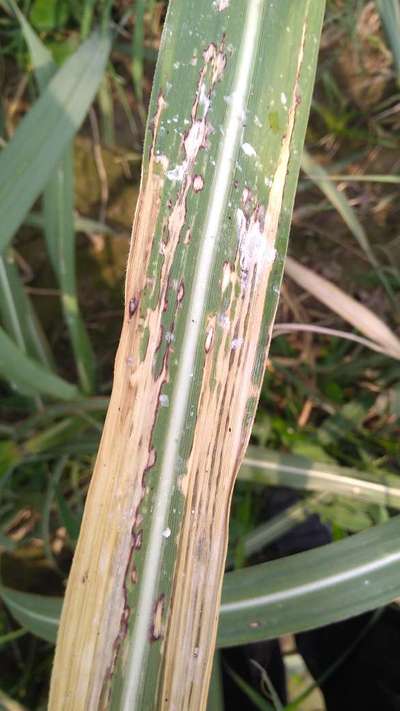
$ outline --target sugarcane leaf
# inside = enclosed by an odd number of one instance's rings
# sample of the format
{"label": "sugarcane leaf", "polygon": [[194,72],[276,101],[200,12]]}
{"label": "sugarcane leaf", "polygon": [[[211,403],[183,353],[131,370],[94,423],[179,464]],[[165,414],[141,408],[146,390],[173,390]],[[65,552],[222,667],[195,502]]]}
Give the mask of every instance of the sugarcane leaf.
{"label": "sugarcane leaf", "polygon": [[337,495],[349,497],[356,500],[380,504],[396,509],[400,509],[400,492],[399,479],[396,475],[387,473],[376,475],[350,468],[315,461],[307,457],[298,455],[279,453],[257,446],[249,446],[239,474],[241,480],[280,486],[287,486],[301,490],[326,492]]}
{"label": "sugarcane leaf", "polygon": [[393,300],[393,291],[376,257],[372,248],[366,231],[359,220],[355,211],[344,194],[339,191],[334,183],[328,179],[329,175],[325,169],[315,161],[308,152],[304,149],[302,159],[302,169],[324,194],[338,212],[365,254],[387,292],[388,296]]}
{"label": "sugarcane leaf", "polygon": [[4,250],[34,202],[43,190],[53,170],[68,144],[80,126],[92,101],[101,80],[110,48],[110,35],[95,33],[70,57],[52,79],[43,93],[18,126],[12,139],[0,154],[0,216],[2,227],[0,239],[0,250]]}
{"label": "sugarcane leaf", "polygon": [[44,190],[43,201],[44,230],[51,261],[60,286],[62,308],[69,332],[79,379],[83,392],[88,393],[92,392],[94,387],[94,356],[84,322],[80,312],[77,295],[75,260],[74,198],[73,159],[73,149],[71,144],[65,151],[50,178]]}
{"label": "sugarcane leaf", "polygon": [[[60,285],[62,306],[70,336],[80,382],[84,392],[92,392],[94,385],[94,358],[87,332],[79,308],[76,291],[75,251],[73,158],[73,148],[71,143],[66,149],[50,178],[44,190],[43,200],[44,230],[52,265]],[[43,92],[57,69],[51,55],[12,0],[10,0],[21,25],[25,39],[28,45],[37,81],[41,92]]]}
{"label": "sugarcane leaf", "polygon": [[30,299],[27,295],[17,268],[12,250],[7,250],[4,254],[0,256],[0,311],[4,328],[22,352],[37,360],[44,366],[51,370],[54,367],[49,345],[34,310]]}
{"label": "sugarcane leaf", "polygon": [[10,611],[13,616],[19,623],[33,634],[43,639],[54,643],[56,639],[59,619],[61,612],[62,602],[62,598],[41,595],[21,592],[0,584],[0,596]]}
{"label": "sugarcane leaf", "polygon": [[47,84],[50,80],[55,72],[57,67],[53,60],[52,54],[43,43],[23,14],[20,10],[15,0],[4,0],[12,9],[20,24],[24,38],[28,46],[36,78],[40,89],[44,89]]}
{"label": "sugarcane leaf", "polygon": [[369,529],[341,541],[275,561],[225,574],[217,643],[221,646],[230,646],[312,629],[354,616],[389,603],[400,595],[399,563],[400,559],[400,517],[398,516],[386,523]]}
{"label": "sugarcane leaf", "polygon": [[14,342],[1,327],[0,330],[0,375],[7,379],[23,392],[32,395],[40,394],[47,395],[64,400],[72,400],[80,398],[78,389],[57,375],[52,373],[41,365],[22,352]]}
{"label": "sugarcane leaf", "polygon": [[[338,542],[285,558],[225,574],[218,633],[218,646],[225,647],[278,637],[287,634],[312,629],[354,616],[389,603],[400,595],[400,577],[398,573],[400,557],[400,517]],[[2,585],[0,592],[3,599],[19,622],[33,632],[51,641],[55,641],[62,600],[12,591]]]}
{"label": "sugarcane leaf", "polygon": [[397,80],[400,85],[400,5],[398,0],[375,0],[378,9],[381,17],[384,29],[386,33],[393,56],[397,74]]}
{"label": "sugarcane leaf", "polygon": [[[66,594],[50,693],[51,703],[57,707],[77,683],[83,704],[99,702],[106,695],[111,706],[153,708],[162,697],[177,708],[185,708],[189,694],[193,708],[202,708],[206,698],[223,570],[230,496],[255,413],[277,301],[314,76],[324,3],[318,0],[234,0],[174,0],[169,3],[154,82],[144,147],[143,171],[126,278],[126,305],[110,406]],[[101,600],[95,617],[80,598]],[[113,674],[108,675],[112,658]]]}

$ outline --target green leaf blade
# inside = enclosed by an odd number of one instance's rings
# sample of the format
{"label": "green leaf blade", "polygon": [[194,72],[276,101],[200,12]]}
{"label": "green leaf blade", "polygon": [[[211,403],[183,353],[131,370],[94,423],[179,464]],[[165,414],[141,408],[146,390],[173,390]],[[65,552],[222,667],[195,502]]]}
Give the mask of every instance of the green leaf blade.
{"label": "green leaf blade", "polygon": [[26,214],[44,188],[54,168],[66,147],[80,126],[93,99],[102,77],[110,48],[110,36],[106,34],[93,34],[63,66],[52,79],[45,91],[19,125],[12,139],[0,155],[0,213],[2,228],[0,239],[0,250],[4,250],[22,222]]}
{"label": "green leaf blade", "polygon": [[52,373],[35,361],[30,358],[17,347],[14,342],[1,327],[0,329],[0,374],[15,385],[19,389],[23,392],[33,395],[41,394],[63,400],[76,400],[81,397],[77,388],[57,375]]}
{"label": "green leaf blade", "polygon": [[276,561],[229,573],[225,577],[217,643],[221,646],[230,646],[312,629],[354,616],[389,603],[400,595],[400,577],[398,573],[400,560],[400,517],[341,541]]}

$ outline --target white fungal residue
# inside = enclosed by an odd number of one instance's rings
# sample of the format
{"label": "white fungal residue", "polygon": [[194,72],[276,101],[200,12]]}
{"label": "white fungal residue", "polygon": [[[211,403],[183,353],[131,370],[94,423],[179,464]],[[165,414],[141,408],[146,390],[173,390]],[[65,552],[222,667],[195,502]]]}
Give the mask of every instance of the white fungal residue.
{"label": "white fungal residue", "polygon": [[228,8],[229,6],[230,0],[215,0],[215,2],[213,4],[216,9],[220,12],[221,12]]}
{"label": "white fungal residue", "polygon": [[234,338],[231,343],[231,348],[232,350],[236,350],[244,343],[243,338]]}
{"label": "white fungal residue", "polygon": [[282,105],[285,106],[287,105],[287,98],[285,93],[283,92],[282,91],[280,98]]}
{"label": "white fungal residue", "polygon": [[162,394],[159,396],[159,400],[161,407],[168,407],[169,405],[169,399],[168,395],[164,394]]}
{"label": "white fungal residue", "polygon": [[155,158],[155,162],[161,164],[161,165],[165,172],[166,171],[167,171],[169,163],[167,156],[166,156],[162,154],[158,154]]}
{"label": "white fungal residue", "polygon": [[251,218],[247,218],[242,209],[238,209],[236,214],[240,257],[241,280],[243,288],[247,286],[249,274],[253,272],[255,267],[257,270],[257,280],[264,269],[273,264],[276,255],[276,251],[274,247],[268,240],[264,224],[264,211],[260,206],[252,212]]}
{"label": "white fungal residue", "polygon": [[166,173],[166,177],[170,180],[174,182],[181,182],[183,179],[185,174],[186,166],[184,162],[183,164],[179,165],[178,165],[173,169],[167,171]]}
{"label": "white fungal residue", "polygon": [[225,330],[227,330],[228,329],[230,325],[230,321],[229,317],[225,314],[224,313],[220,313],[218,316],[218,324]]}
{"label": "white fungal residue", "polygon": [[171,533],[171,529],[168,527],[164,529],[162,533],[162,536],[167,539],[170,537]]}
{"label": "white fungal residue", "polygon": [[247,156],[251,156],[252,157],[256,156],[256,152],[253,146],[250,144],[246,142],[244,143],[243,143],[241,147],[243,151]]}

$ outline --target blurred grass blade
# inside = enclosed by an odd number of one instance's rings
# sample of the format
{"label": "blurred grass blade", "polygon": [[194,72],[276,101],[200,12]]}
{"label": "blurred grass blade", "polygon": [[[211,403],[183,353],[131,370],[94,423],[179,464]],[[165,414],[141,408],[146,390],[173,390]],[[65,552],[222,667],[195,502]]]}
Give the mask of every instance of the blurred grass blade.
{"label": "blurred grass blade", "polygon": [[337,671],[354,652],[360,643],[376,624],[384,612],[384,608],[378,608],[370,617],[368,621],[363,626],[360,632],[352,639],[350,644],[345,649],[328,667],[318,678],[285,707],[285,711],[300,711],[303,707],[303,703],[314,690],[319,687]]}
{"label": "blurred grass blade", "polygon": [[5,254],[0,256],[0,311],[3,325],[8,334],[15,342],[21,351],[48,368],[53,369],[53,361],[48,343],[29,298],[26,293],[11,250],[6,250]]}
{"label": "blurred grass blade", "polygon": [[257,690],[228,665],[226,664],[226,669],[229,675],[230,675],[237,685],[248,698],[251,703],[251,707],[259,709],[261,711],[277,711],[276,707],[269,703],[266,698],[262,696],[258,690]]}
{"label": "blurred grass blade", "polygon": [[239,478],[244,481],[277,486],[286,486],[307,491],[318,491],[353,498],[361,501],[385,505],[390,508],[400,509],[400,483],[397,475],[386,475],[378,478],[354,469],[323,463],[319,463],[302,456],[276,453],[261,447],[249,446],[239,473]]}
{"label": "blurred grass blade", "polygon": [[[313,84],[324,5],[323,0],[215,0],[173,0],[169,3],[155,76],[145,141],[141,191],[137,206],[127,272],[123,329],[116,361],[113,391],[65,599],[51,685],[50,709],[72,709],[77,693],[82,708],[161,708],[166,697],[171,708],[200,710],[206,707],[227,541],[231,491],[250,433],[260,391],[279,290],[296,185]],[[270,106],[275,104],[274,131],[267,131]]]}
{"label": "blurred grass blade", "polygon": [[248,533],[243,539],[243,552],[247,558],[259,551],[290,531],[300,523],[304,522],[313,513],[312,504],[320,501],[327,496],[326,491],[316,496],[304,500],[298,501],[281,512],[269,520]]}
{"label": "blurred grass blade", "polygon": [[[88,234],[96,233],[111,236],[120,233],[104,223],[74,214],[74,228],[76,232],[82,232]],[[24,218],[24,224],[35,227],[44,228],[44,219],[42,214],[37,212],[31,212]]]}
{"label": "blurred grass blade", "polygon": [[52,465],[49,477],[49,479],[41,510],[41,538],[43,539],[44,547],[44,551],[47,558],[52,566],[57,570],[57,564],[52,552],[51,543],[51,532],[50,521],[52,513],[56,489],[65,471],[68,460],[68,456],[64,456]]}
{"label": "blurred grass blade", "polygon": [[145,112],[143,104],[143,74],[144,52],[144,19],[147,0],[136,0],[135,7],[135,20],[134,29],[132,37],[132,60],[131,67],[132,77],[140,115],[142,120],[145,118]]}
{"label": "blurred grass blade", "polygon": [[84,40],[89,33],[93,22],[93,18],[96,0],[83,0],[83,7],[81,19],[81,35]]}
{"label": "blurred grass blade", "polygon": [[284,334],[302,331],[315,333],[332,337],[336,337],[355,342],[379,353],[388,354],[385,348],[383,348],[374,341],[365,338],[351,332],[305,323],[279,323],[274,325],[273,336],[274,337]]}
{"label": "blurred grass blade", "polygon": [[105,73],[98,92],[98,101],[101,114],[101,126],[102,142],[108,146],[115,146],[116,144],[114,125],[114,99],[111,87],[111,78]]}
{"label": "blurred grass blade", "polygon": [[23,353],[9,336],[0,327],[0,375],[11,382],[24,393],[32,395],[41,394],[64,400],[73,400],[79,398],[79,392],[76,387],[68,383],[60,377],[46,369],[37,362],[33,360]]}
{"label": "blurred grass blade", "polygon": [[[83,392],[90,393],[94,386],[94,358],[89,339],[79,309],[76,292],[75,251],[73,158],[73,148],[70,142],[44,189],[43,202],[44,229],[52,265],[60,285],[62,306],[69,332],[80,382]],[[28,45],[37,82],[42,93],[57,70],[50,53],[13,2],[14,10],[20,22],[25,39]]]}
{"label": "blurred grass blade", "polygon": [[321,176],[316,176],[320,181],[324,180],[338,182],[351,182],[355,183],[362,182],[370,182],[394,184],[400,184],[400,175],[380,174],[367,174],[357,173],[339,174],[327,173],[325,179]]}
{"label": "blurred grass blade", "polygon": [[[330,624],[388,604],[400,595],[400,516],[387,522],[338,542],[278,560],[261,564],[225,574],[220,613],[217,643],[220,648],[274,638]],[[0,595],[20,624],[44,639],[55,642],[62,603],[61,599],[23,593],[1,586]]]}
{"label": "blurred grass blade", "polygon": [[379,11],[384,28],[390,44],[390,48],[392,52],[397,74],[397,81],[400,86],[400,5],[399,0],[375,0],[377,6]]}
{"label": "blurred grass blade", "polygon": [[56,65],[54,64],[51,52],[45,46],[30,25],[14,0],[4,0],[3,5],[8,4],[16,16],[21,26],[24,37],[29,49],[35,73],[36,79],[41,89],[43,90],[52,77],[56,69]]}
{"label": "blurred grass blade", "polygon": [[26,593],[12,589],[0,584],[0,596],[16,620],[29,631],[37,636],[50,642],[55,642],[62,603],[62,598]]}
{"label": "blurred grass blade", "polygon": [[324,194],[341,216],[344,221],[364,252],[371,264],[374,268],[386,291],[392,300],[394,299],[394,294],[382,269],[372,250],[366,233],[355,212],[344,194],[339,191],[336,186],[329,178],[328,172],[314,160],[306,150],[304,149],[301,163],[302,169]]}
{"label": "blurred grass blade", "polygon": [[12,698],[1,689],[0,690],[0,702],[1,706],[0,707],[2,711],[28,711],[27,707],[23,705],[18,701]]}
{"label": "blurred grass blade", "polygon": [[79,379],[83,392],[92,393],[94,386],[94,356],[84,323],[79,308],[77,297],[75,261],[74,200],[73,161],[71,145],[64,153],[56,167],[45,189],[43,199],[43,208],[45,235],[52,265],[60,285],[62,306],[69,332]]}
{"label": "blurred grass blade", "polygon": [[285,268],[286,273],[300,286],[312,295],[374,342],[388,355],[396,359],[400,359],[400,341],[384,322],[369,309],[365,306],[348,295],[338,287],[309,269],[300,264],[292,258],[287,257]]}
{"label": "blurred grass blade", "polygon": [[387,604],[400,595],[400,516],[386,523],[372,528],[343,540],[283,559],[228,573],[225,576],[218,634],[218,646],[231,646],[311,629],[351,617]]}
{"label": "blurred grass blade", "polygon": [[94,34],[70,57],[52,79],[43,93],[20,123],[11,141],[0,153],[0,216],[2,227],[0,238],[0,251],[6,247],[34,202],[43,190],[52,172],[83,120],[99,86],[110,49],[110,36],[105,34]]}
{"label": "blurred grass blade", "polygon": [[221,656],[218,650],[216,650],[214,655],[209,692],[207,703],[207,711],[224,711],[224,703],[223,686],[221,662]]}

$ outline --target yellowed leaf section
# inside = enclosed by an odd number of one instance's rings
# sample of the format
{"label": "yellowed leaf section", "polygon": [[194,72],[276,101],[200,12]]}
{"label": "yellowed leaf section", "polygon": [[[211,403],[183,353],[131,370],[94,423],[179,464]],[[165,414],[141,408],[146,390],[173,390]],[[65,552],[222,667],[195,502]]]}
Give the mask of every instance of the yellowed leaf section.
{"label": "yellowed leaf section", "polygon": [[[163,180],[156,174],[153,153],[150,158],[148,174],[136,209],[126,285],[126,305],[122,333],[115,364],[115,375],[112,395],[86,505],[78,544],[69,578],[60,625],[51,685],[49,708],[53,711],[89,711],[107,707],[106,699],[101,700],[104,679],[111,674],[120,641],[125,634],[129,615],[124,582],[134,549],[140,547],[140,521],[134,519],[145,490],[145,471],[154,464],[155,455],[151,448],[151,434],[159,403],[160,389],[166,377],[164,369],[155,380],[152,374],[152,363],[160,332],[162,309],[148,310],[144,318],[140,314],[140,298],[146,283],[146,274],[155,227],[158,217]],[[162,271],[160,300],[162,304],[167,287],[167,279],[178,237],[166,244]],[[141,336],[147,327],[150,335],[145,357],[140,352]],[[164,104],[160,96],[154,124],[155,135]],[[135,570],[131,565],[131,577],[135,579]]]}

